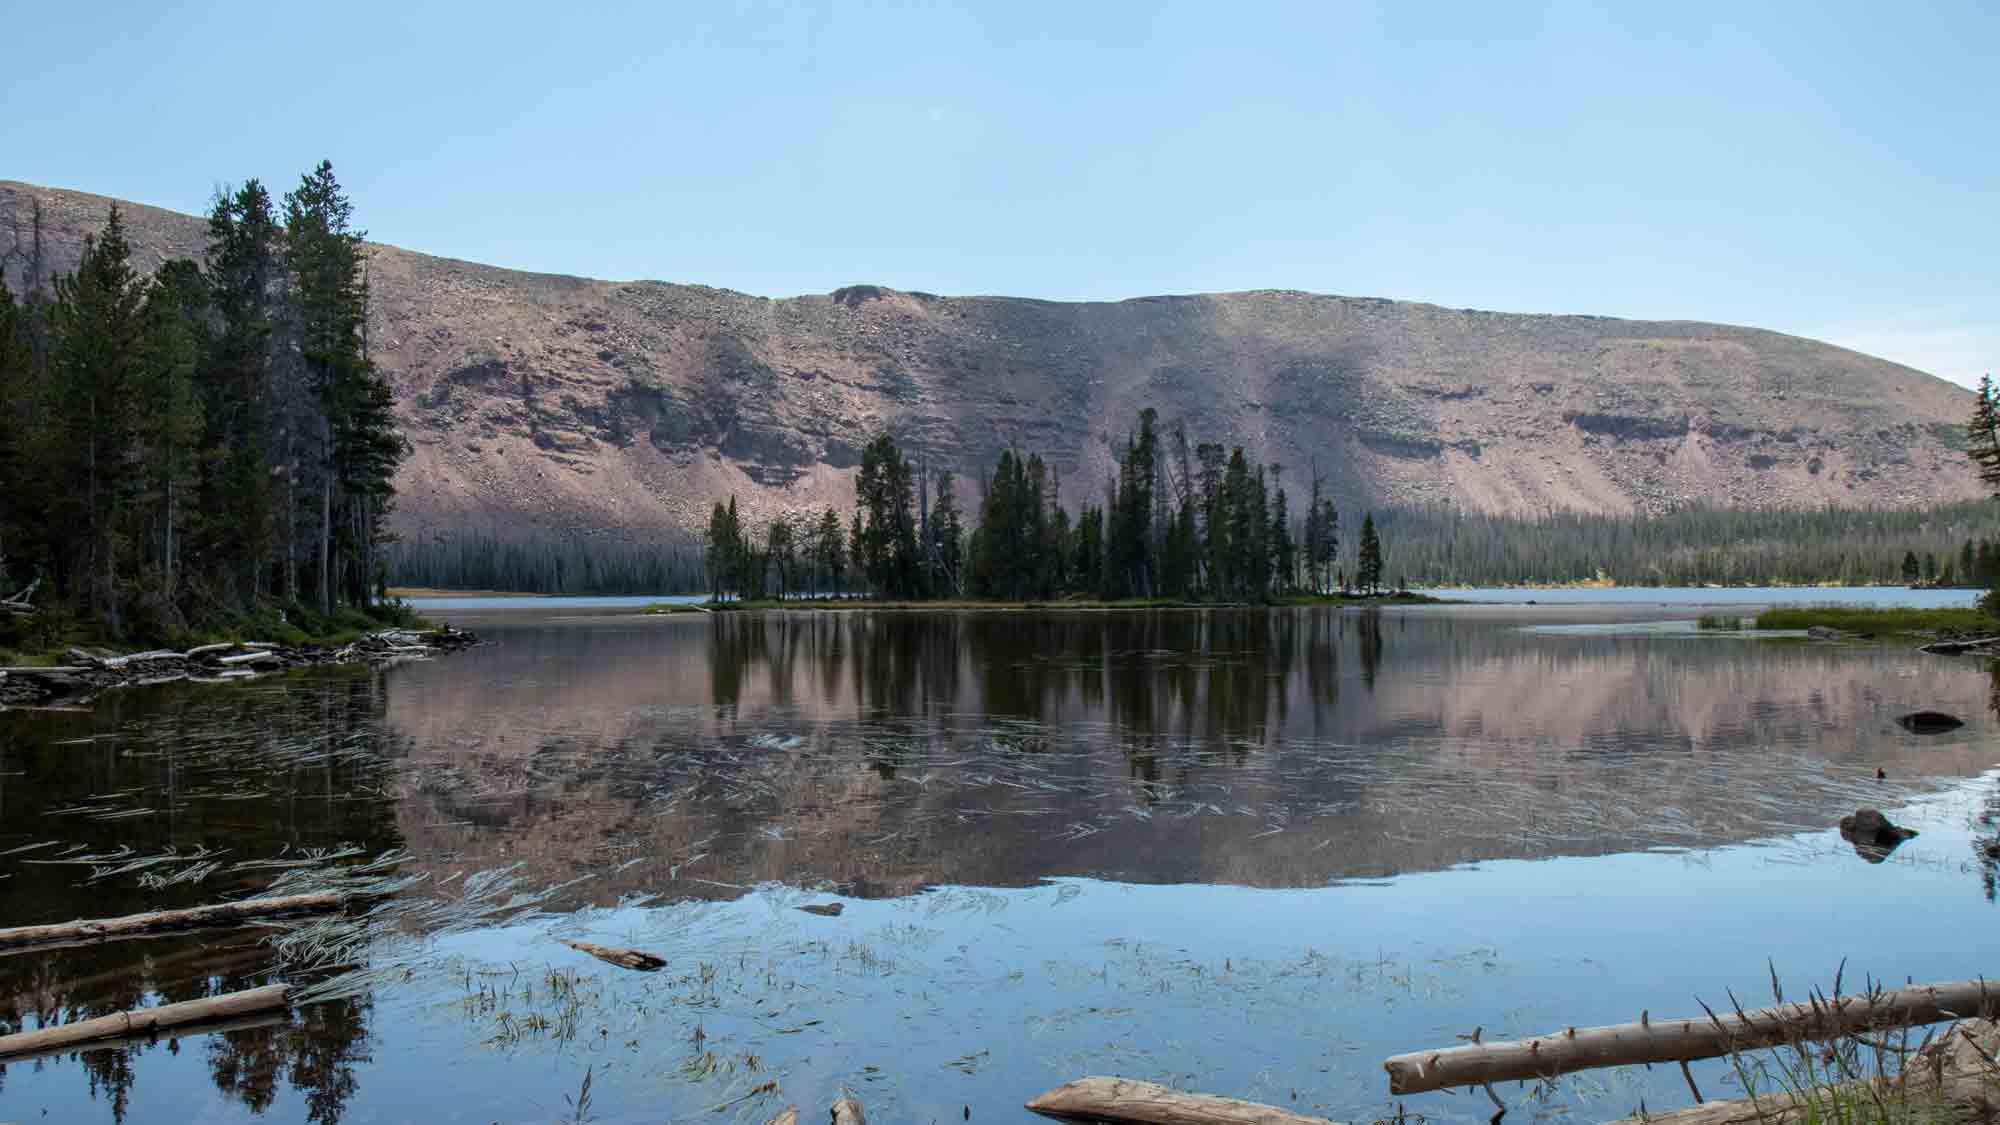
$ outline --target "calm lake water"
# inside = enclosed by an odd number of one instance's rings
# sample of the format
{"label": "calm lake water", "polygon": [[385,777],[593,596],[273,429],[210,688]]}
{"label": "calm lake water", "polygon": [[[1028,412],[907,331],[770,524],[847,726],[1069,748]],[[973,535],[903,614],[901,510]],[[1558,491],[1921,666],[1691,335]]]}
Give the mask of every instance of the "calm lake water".
{"label": "calm lake water", "polygon": [[[1477,605],[1356,610],[682,615],[644,619],[615,604],[431,608],[491,642],[448,658],[385,669],[114,693],[84,714],[0,714],[0,924],[19,925],[340,884],[394,890],[383,906],[346,918],[0,957],[0,1031],[287,980],[305,992],[290,1018],[152,1044],[13,1062],[0,1071],[0,1122],[764,1121],[787,1102],[819,1114],[844,1086],[880,1121],[1024,1120],[1023,1100],[1078,1075],[1113,1072],[1364,1121],[1394,1112],[1380,1060],[1473,1031],[1512,1036],[1768,996],[1768,961],[1794,990],[1846,980],[1994,976],[1995,868],[1981,857],[2000,810],[1994,679],[1984,662],[1872,647],[1696,634],[1687,607],[1738,592],[1701,590],[1668,604]],[[1506,1087],[1511,1119],[1594,1119],[1688,1102],[1677,1071],[1575,1075],[1552,1089]],[[1859,805],[1880,806],[1924,833],[1881,863],[1856,854],[1829,826]],[[568,949],[563,938],[645,949],[668,959],[665,971],[635,974]],[[1486,1120],[1486,1098],[1426,1093],[1404,1103],[1431,1120]],[[1960,715],[1963,730],[1919,738],[1894,720],[1919,708]],[[1721,1066],[1696,1068],[1709,1094],[1730,1092]],[[838,901],[836,918],[794,909]]]}

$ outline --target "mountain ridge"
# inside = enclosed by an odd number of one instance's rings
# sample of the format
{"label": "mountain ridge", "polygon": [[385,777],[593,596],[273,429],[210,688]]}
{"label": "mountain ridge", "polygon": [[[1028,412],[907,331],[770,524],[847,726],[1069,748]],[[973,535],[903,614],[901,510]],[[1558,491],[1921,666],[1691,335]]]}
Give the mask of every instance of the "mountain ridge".
{"label": "mountain ridge", "polygon": [[[1243,444],[1254,461],[1283,464],[1289,488],[1302,493],[1315,463],[1342,506],[1436,503],[1519,515],[1556,508],[1623,514],[1707,503],[1754,507],[1933,503],[1982,495],[1961,450],[1970,392],[1905,366],[1809,339],[1755,327],[1556,313],[1510,313],[1280,289],[1082,301],[935,294],[864,284],[783,299],[658,280],[615,281],[515,270],[370,243],[371,351],[392,382],[412,455],[399,474],[398,532],[422,535],[469,527],[642,538],[696,533],[715,499],[736,494],[754,515],[851,503],[851,472],[868,437],[886,428],[915,456],[973,478],[1005,447],[1040,453],[1063,475],[1066,502],[1097,494],[1140,408],[1155,406],[1165,426],[1185,419],[1191,440]],[[172,257],[201,257],[204,219],[96,195],[0,180],[0,239],[24,238],[33,201],[42,201],[50,269],[65,270],[117,201],[142,272]],[[17,291],[24,279],[18,253],[3,273]]]}

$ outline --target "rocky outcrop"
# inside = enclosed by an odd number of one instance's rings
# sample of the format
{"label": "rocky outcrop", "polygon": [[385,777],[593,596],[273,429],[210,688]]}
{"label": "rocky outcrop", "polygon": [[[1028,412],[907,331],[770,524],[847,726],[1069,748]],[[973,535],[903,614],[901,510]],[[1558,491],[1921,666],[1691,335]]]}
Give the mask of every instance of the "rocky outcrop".
{"label": "rocky outcrop", "polygon": [[[1202,438],[1237,443],[1299,485],[1316,465],[1342,505],[1447,502],[1490,512],[1655,511],[1679,505],[1898,505],[1978,496],[1961,448],[1968,392],[1911,369],[1799,337],[1713,324],[1494,313],[1374,299],[1269,291],[1077,303],[935,295],[864,285],[781,301],[698,286],[530,274],[372,246],[371,354],[391,375],[413,454],[399,475],[398,532],[472,527],[651,536],[700,527],[714,498],[732,493],[756,514],[851,501],[851,472],[868,437],[884,429],[931,466],[976,474],[1004,447],[1040,452],[1062,475],[1069,500],[1096,493],[1142,406]],[[0,181],[0,243],[40,199],[52,264],[65,268],[111,203],[100,197]],[[203,222],[171,211],[125,205],[141,268],[201,252]]]}
{"label": "rocky outcrop", "polygon": [[1879,863],[1903,843],[1919,834],[1916,830],[1896,825],[1877,809],[1864,808],[1841,818],[1839,828],[1842,838],[1853,846],[1858,855],[1872,863]]}

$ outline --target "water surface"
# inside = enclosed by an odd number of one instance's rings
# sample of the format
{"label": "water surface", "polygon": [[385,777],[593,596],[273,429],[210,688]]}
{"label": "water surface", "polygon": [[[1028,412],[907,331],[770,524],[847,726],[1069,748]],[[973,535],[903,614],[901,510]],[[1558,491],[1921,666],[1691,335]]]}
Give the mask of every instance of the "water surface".
{"label": "water surface", "polygon": [[[2000,808],[1986,665],[1889,648],[1687,635],[1685,605],[1038,613],[822,613],[651,617],[549,604],[444,610],[492,643],[449,658],[388,669],[111,694],[90,714],[0,715],[0,895],[7,925],[190,904],[259,890],[392,881],[398,894],[367,917],[0,957],[0,1020],[13,1028],[288,979],[310,999],[280,1023],[11,1064],[0,1077],[0,1121],[571,1121],[588,1075],[587,1120],[766,1119],[787,1101],[817,1113],[845,1085],[882,1120],[1022,1119],[1021,1100],[1081,1073],[1122,1073],[1363,1120],[1393,1112],[1379,1060],[1484,1027],[1489,1036],[1695,1010],[1694,998],[1761,997],[1772,961],[1798,989],[1833,976],[1938,979],[1988,973],[1994,875],[1981,850]],[[1594,1119],[1687,1100],[1677,1074],[1616,1071],[1504,1092],[1520,1116]],[[1925,833],[1882,863],[1855,854],[1828,826],[1861,803],[1884,806]],[[641,947],[670,960],[659,974],[631,974],[567,949],[562,937]],[[1407,1102],[1432,1119],[1485,1119],[1485,1100],[1431,1094]],[[1952,711],[1968,725],[1948,736],[1911,736],[1894,719],[1917,708]],[[839,901],[838,918],[793,908]]]}

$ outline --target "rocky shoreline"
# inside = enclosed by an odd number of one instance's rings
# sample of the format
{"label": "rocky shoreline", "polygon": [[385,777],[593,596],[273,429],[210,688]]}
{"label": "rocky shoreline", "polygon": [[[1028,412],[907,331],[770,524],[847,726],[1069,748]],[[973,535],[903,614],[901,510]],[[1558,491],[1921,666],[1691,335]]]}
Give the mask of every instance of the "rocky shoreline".
{"label": "rocky shoreline", "polygon": [[348,664],[387,665],[477,645],[476,635],[446,626],[436,630],[394,629],[377,632],[340,646],[312,645],[288,646],[266,642],[226,642],[199,646],[183,651],[164,649],[125,654],[86,648],[70,648],[67,663],[57,666],[0,666],[0,708],[83,707],[106,690],[181,682],[232,683],[302,668]]}

